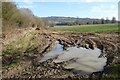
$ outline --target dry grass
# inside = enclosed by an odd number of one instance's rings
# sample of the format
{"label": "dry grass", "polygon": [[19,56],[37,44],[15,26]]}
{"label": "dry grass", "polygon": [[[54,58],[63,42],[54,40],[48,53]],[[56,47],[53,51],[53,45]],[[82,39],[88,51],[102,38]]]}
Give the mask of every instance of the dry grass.
{"label": "dry grass", "polygon": [[34,35],[37,33],[37,32],[38,31],[33,28],[29,29],[23,29],[25,30],[21,29],[17,29],[15,32],[8,35],[7,36],[4,41],[4,50],[3,48],[4,53],[2,54],[6,53],[5,54],[7,53],[8,54],[13,54],[19,52],[23,52],[27,49],[31,49],[31,50],[38,46],[41,42],[41,38]]}
{"label": "dry grass", "polygon": [[20,29],[15,29],[15,28],[11,30],[11,28],[3,32],[3,39],[5,44],[8,44],[9,42],[16,41],[20,39],[22,37],[28,32],[31,30],[32,30],[32,28],[28,28]]}

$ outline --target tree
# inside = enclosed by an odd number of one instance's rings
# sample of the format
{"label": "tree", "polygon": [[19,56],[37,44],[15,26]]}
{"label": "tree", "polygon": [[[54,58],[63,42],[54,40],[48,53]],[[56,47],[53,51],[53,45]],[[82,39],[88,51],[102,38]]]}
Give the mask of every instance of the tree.
{"label": "tree", "polygon": [[[2,2],[2,20],[3,28],[2,26],[3,33],[5,31],[9,31],[15,29],[13,28],[18,28],[16,27],[15,26],[17,21],[16,20],[13,16],[16,16],[19,15],[19,10],[17,8],[15,3],[11,2]],[[14,15],[14,14],[15,14],[16,15]],[[13,18],[14,18],[14,19],[13,20]],[[14,25],[14,26],[13,27],[13,25]]]}
{"label": "tree", "polygon": [[30,9],[26,8],[18,8],[15,3],[11,2],[2,2],[2,6],[1,5],[0,7],[2,7],[2,11],[1,10],[2,14],[2,22],[3,26],[2,29],[4,32],[9,31],[7,32],[12,31],[14,31],[14,29],[19,28],[29,27],[37,25],[37,26],[42,27],[46,27],[48,25],[46,20],[43,20],[37,16],[34,15]]}
{"label": "tree", "polygon": [[110,20],[108,18],[108,16],[105,21],[105,23],[108,23],[106,24],[110,23]]}
{"label": "tree", "polygon": [[76,24],[74,25],[80,25],[79,17],[77,17],[74,23]]}
{"label": "tree", "polygon": [[116,22],[116,18],[114,17],[113,16],[111,23],[115,23]]}
{"label": "tree", "polygon": [[95,24],[95,21],[93,21],[92,24]]}
{"label": "tree", "polygon": [[14,15],[13,14],[17,11],[18,11],[16,6],[15,3],[11,2],[3,2],[2,5],[2,19],[5,21],[7,21],[12,18],[10,17]]}
{"label": "tree", "polygon": [[105,22],[104,18],[101,19],[101,24],[104,24]]}
{"label": "tree", "polygon": [[54,21],[50,21],[49,24],[50,27],[54,27],[55,26],[55,22]]}
{"label": "tree", "polygon": [[98,21],[93,21],[93,24],[98,24]]}
{"label": "tree", "polygon": [[88,21],[86,24],[90,24]]}
{"label": "tree", "polygon": [[69,22],[68,25],[68,26],[72,26],[74,23],[73,22]]}

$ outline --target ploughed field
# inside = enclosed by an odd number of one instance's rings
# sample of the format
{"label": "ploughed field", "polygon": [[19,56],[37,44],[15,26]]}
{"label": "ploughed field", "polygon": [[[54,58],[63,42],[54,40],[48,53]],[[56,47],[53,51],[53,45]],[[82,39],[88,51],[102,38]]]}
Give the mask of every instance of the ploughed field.
{"label": "ploughed field", "polygon": [[[119,70],[120,64],[120,47],[119,36],[119,32],[103,32],[99,33],[87,32],[72,32],[62,31],[64,32],[58,31],[57,31],[33,29],[28,33],[30,34],[25,34],[22,38],[24,39],[19,39],[17,43],[14,41],[8,44],[4,43],[3,56],[2,54],[3,61],[2,59],[3,64],[2,69],[3,67],[3,78],[51,78],[60,78],[81,79],[86,78],[95,79],[107,79],[112,78],[117,79],[119,78],[119,74],[120,68]],[[103,65],[102,70],[98,70],[95,66],[93,66],[96,70],[86,74],[86,72],[80,72],[80,71],[84,69],[82,68],[83,66],[76,64],[78,68],[74,68],[74,65],[70,63],[75,62],[79,62],[82,60],[84,61],[80,64],[88,63],[83,59],[79,59],[74,55],[79,55],[79,52],[78,48],[79,48],[83,49],[79,51],[86,50],[85,51],[89,49],[92,53],[88,53],[94,57],[94,53],[96,56],[96,53],[91,50],[96,50],[101,53],[97,56],[99,57],[95,58],[96,61],[97,58],[100,59],[105,57],[107,59],[104,59],[105,65]],[[45,59],[46,60],[42,59],[53,50],[56,44],[56,40],[58,43],[58,51],[53,51],[55,55],[59,53],[62,49],[62,51],[66,51],[64,55],[59,55]],[[89,60],[90,57],[86,58],[87,56],[82,53],[82,57]],[[61,61],[59,60],[63,59],[63,56],[66,56],[65,60]],[[100,64],[99,60],[97,60],[97,62],[96,66]],[[78,69],[80,74],[73,70]],[[67,52],[68,51],[72,49],[71,54]],[[13,49],[16,44],[18,48]],[[85,68],[89,70],[84,70],[87,71],[91,71],[91,69]],[[71,58],[71,56],[75,56],[75,58]],[[65,55],[67,54],[69,58]],[[85,53],[89,52],[89,51],[85,52]],[[68,59],[70,60],[66,60],[66,58]],[[25,40],[28,39],[28,41]],[[57,50],[57,48],[54,49]],[[71,66],[71,64],[72,65],[72,69]],[[60,45],[60,50],[59,48]]]}

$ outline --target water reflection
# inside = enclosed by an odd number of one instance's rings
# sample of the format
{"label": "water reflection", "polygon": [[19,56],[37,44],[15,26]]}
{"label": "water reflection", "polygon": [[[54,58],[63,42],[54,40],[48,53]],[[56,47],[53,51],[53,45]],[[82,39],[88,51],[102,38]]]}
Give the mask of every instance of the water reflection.
{"label": "water reflection", "polygon": [[63,45],[59,44],[59,41],[56,41],[55,44],[50,52],[43,57],[40,61],[41,62],[43,62],[49,59],[57,56],[63,53]]}
{"label": "water reflection", "polygon": [[81,74],[83,74],[95,72],[103,70],[103,68],[106,64],[107,58],[103,57],[99,58],[100,53],[101,55],[101,50],[97,48],[93,49],[95,50],[83,48],[81,46],[80,48],[74,47],[70,47],[66,49],[68,50],[63,51],[63,47],[64,46],[60,45],[57,41],[56,44],[53,48],[52,51],[45,55],[41,61],[39,62],[42,62],[54,57],[58,56],[58,58],[53,61],[56,63],[60,63],[64,61],[68,61],[68,64],[63,68],[69,69],[73,69],[73,72]]}

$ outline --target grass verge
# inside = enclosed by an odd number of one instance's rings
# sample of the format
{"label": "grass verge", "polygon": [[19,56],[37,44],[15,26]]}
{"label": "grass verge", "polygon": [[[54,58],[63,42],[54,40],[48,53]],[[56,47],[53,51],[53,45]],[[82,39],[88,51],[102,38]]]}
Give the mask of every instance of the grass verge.
{"label": "grass verge", "polygon": [[20,56],[25,54],[23,54],[26,50],[29,51],[27,50],[32,51],[33,50],[41,44],[41,38],[37,36],[39,35],[37,33],[39,32],[36,30],[32,30],[26,34],[18,40],[11,42],[8,44],[6,44],[4,49],[2,53],[3,57],[3,61],[5,61],[3,63],[6,67],[6,65],[9,66],[12,64],[14,64],[18,63],[19,60],[20,62],[21,57]]}

